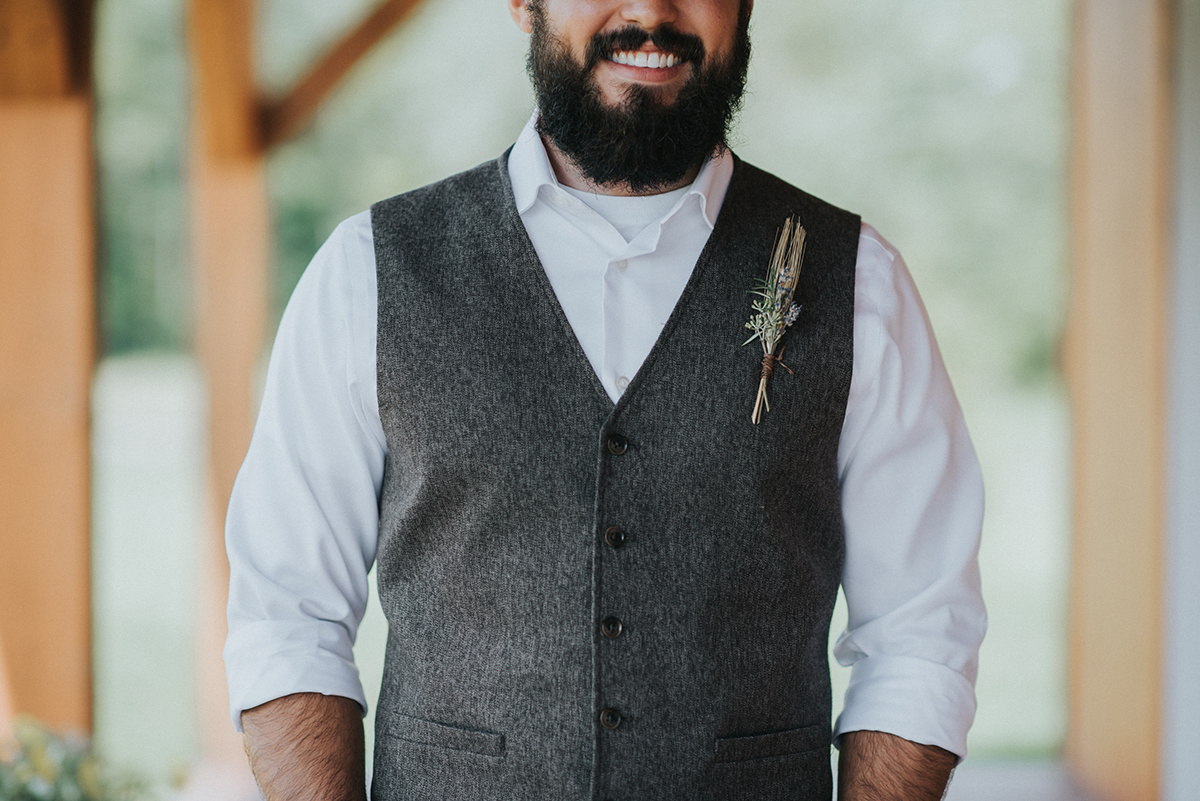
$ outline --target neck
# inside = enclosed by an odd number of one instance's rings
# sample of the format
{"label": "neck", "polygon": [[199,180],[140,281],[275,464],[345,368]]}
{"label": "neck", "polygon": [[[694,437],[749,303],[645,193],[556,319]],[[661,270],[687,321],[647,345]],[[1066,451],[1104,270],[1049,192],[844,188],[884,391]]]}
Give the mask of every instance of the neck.
{"label": "neck", "polygon": [[691,184],[697,176],[702,166],[698,163],[688,170],[679,181],[650,189],[633,192],[627,183],[599,184],[588,180],[574,162],[549,139],[545,136],[540,136],[557,180],[562,184],[571,188],[596,194],[619,196],[643,196],[659,194],[675,190]]}

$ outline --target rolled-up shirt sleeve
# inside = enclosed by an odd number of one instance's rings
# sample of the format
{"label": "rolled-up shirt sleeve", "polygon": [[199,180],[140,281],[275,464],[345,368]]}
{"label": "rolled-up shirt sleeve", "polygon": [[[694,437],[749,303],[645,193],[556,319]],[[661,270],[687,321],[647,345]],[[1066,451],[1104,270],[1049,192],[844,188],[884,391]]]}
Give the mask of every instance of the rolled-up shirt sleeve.
{"label": "rolled-up shirt sleeve", "polygon": [[387,450],[375,398],[374,256],[368,212],[343,222],[320,249],[299,282],[283,316],[270,359],[260,411],[249,450],[234,486],[226,523],[226,545],[230,563],[229,630],[225,653],[232,719],[239,731],[241,711],[288,694],[305,691],[348,697],[367,707],[351,648],[368,599],[368,573],[375,557],[378,532],[378,498]]}
{"label": "rolled-up shirt sleeve", "polygon": [[844,708],[835,726],[835,738],[855,729],[883,731],[966,756],[966,734],[974,718],[977,654],[986,626],[977,560],[983,508],[983,489],[979,465],[923,306],[900,255],[869,226],[863,226],[857,268],[853,376],[839,453],[846,549],[843,583],[849,622],[833,648],[838,663],[852,667]]}

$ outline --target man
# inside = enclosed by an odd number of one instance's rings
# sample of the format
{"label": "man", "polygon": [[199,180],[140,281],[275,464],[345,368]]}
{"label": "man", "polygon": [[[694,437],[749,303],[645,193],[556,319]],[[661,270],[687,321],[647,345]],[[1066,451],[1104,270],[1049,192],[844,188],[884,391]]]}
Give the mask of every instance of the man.
{"label": "man", "polygon": [[[267,799],[363,799],[362,694],[349,650],[366,601],[366,572],[375,559],[390,636],[377,718],[374,799],[830,799],[830,689],[825,653],[831,609],[840,579],[851,617],[836,654],[855,670],[837,735],[841,799],[940,798],[974,715],[973,678],[984,621],[976,564],[982,493],[976,460],[917,295],[896,252],[859,220],[733,158],[723,140],[742,93],[749,54],[749,0],[509,0],[514,21],[532,36],[529,63],[539,110],[510,152],[494,163],[379,204],[338,227],[302,280],[281,323],[255,437],[231,501],[228,530],[231,571],[229,670],[234,722],[243,726],[250,760]],[[754,289],[765,276],[777,230],[791,217],[807,230],[794,319],[773,359],[744,344]],[[768,410],[751,422],[757,388],[766,373]]]}

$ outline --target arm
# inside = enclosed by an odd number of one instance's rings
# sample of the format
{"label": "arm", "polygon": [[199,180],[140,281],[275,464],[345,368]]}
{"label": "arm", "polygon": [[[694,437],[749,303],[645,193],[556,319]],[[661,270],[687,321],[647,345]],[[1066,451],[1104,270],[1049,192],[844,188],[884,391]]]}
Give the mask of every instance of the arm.
{"label": "arm", "polygon": [[[855,291],[854,368],[839,456],[846,553],[842,579],[848,614],[847,626],[833,649],[838,662],[852,668],[844,709],[834,731],[840,748],[851,731],[886,732],[912,742],[936,746],[962,758],[966,753],[966,736],[975,712],[974,684],[978,650],[986,625],[977,564],[983,502],[981,473],[961,413],[918,294],[900,256],[870,228],[863,227]],[[876,755],[874,748],[856,759],[852,776]]]}
{"label": "arm", "polygon": [[842,735],[838,769],[838,801],[938,801],[942,797],[956,762],[955,755],[936,746],[921,745],[887,733],[871,731],[855,731]]}
{"label": "arm", "polygon": [[366,801],[362,711],[356,702],[346,698],[312,693],[299,693],[282,697],[243,712],[241,719],[244,731],[244,743],[253,773],[267,801]]}
{"label": "arm", "polygon": [[[351,650],[368,599],[368,572],[376,552],[378,495],[387,447],[378,418],[374,374],[374,266],[369,220],[361,215],[343,224],[320,250],[294,292],[276,338],[253,439],[233,491],[225,530],[230,565],[229,632],[225,653],[233,724],[247,733],[246,747],[264,790],[290,800],[294,785],[325,774],[354,776],[362,790],[362,714],[367,705]],[[348,755],[358,767],[341,767]]]}

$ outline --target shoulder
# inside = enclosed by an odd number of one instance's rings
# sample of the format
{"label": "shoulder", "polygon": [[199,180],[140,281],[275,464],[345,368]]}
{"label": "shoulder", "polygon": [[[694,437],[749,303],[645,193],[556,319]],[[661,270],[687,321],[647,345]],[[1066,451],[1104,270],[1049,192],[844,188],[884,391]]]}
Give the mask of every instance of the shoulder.
{"label": "shoulder", "polygon": [[859,215],[836,206],[804,190],[773,174],[746,162],[735,156],[735,165],[722,213],[728,205],[734,213],[730,216],[772,219],[796,215],[810,235],[834,247],[839,256],[852,261],[855,255],[862,226]]}
{"label": "shoulder", "polygon": [[373,238],[369,211],[364,211],[347,218],[338,224],[315,254],[300,279],[295,291],[323,293],[332,285],[357,280],[365,273],[373,272],[374,262]]}
{"label": "shoulder", "polygon": [[744,202],[748,197],[758,195],[778,197],[789,203],[801,205],[806,214],[836,224],[848,243],[852,242],[856,250],[857,285],[874,295],[889,286],[895,288],[897,281],[906,286],[912,282],[901,254],[879,231],[855,213],[841,208],[810,193],[773,174],[735,156],[735,169],[730,188],[731,196],[740,196]]}
{"label": "shoulder", "polygon": [[896,313],[896,307],[902,299],[917,294],[912,277],[900,252],[872,226],[864,222],[861,226],[858,241],[856,288],[860,310],[870,310],[886,316]]}
{"label": "shoulder", "polygon": [[374,204],[369,211],[379,292],[395,278],[414,270],[427,275],[451,269],[452,263],[474,263],[484,253],[502,262],[519,254],[528,244],[515,204],[507,166],[507,152],[498,158],[447,178]]}
{"label": "shoulder", "polygon": [[735,155],[735,166],[730,188],[731,193],[736,187],[739,193],[782,197],[793,203],[799,203],[808,208],[826,215],[841,217],[848,221],[853,220],[856,230],[862,219],[853,212],[841,208],[810,193],[776,175],[744,161]]}
{"label": "shoulder", "polygon": [[330,235],[324,248],[337,248],[344,256],[357,256],[370,251],[371,247],[371,226],[370,211],[364,210],[345,219],[338,224]]}
{"label": "shoulder", "polygon": [[378,202],[371,207],[370,214],[372,225],[378,230],[397,220],[411,219],[413,214],[442,216],[469,214],[479,207],[494,203],[506,194],[511,195],[506,167],[507,152],[499,158],[488,161],[462,172]]}
{"label": "shoulder", "polygon": [[368,319],[374,319],[369,313],[375,301],[375,256],[369,212],[363,211],[342,221],[320,247],[299,279],[289,299],[280,330],[296,324],[303,326],[348,324],[355,328],[360,326],[359,318],[368,310]]}
{"label": "shoulder", "polygon": [[860,226],[858,241],[858,270],[861,281],[872,283],[892,281],[898,269],[904,272],[904,261],[898,250],[871,225],[864,221]]}

